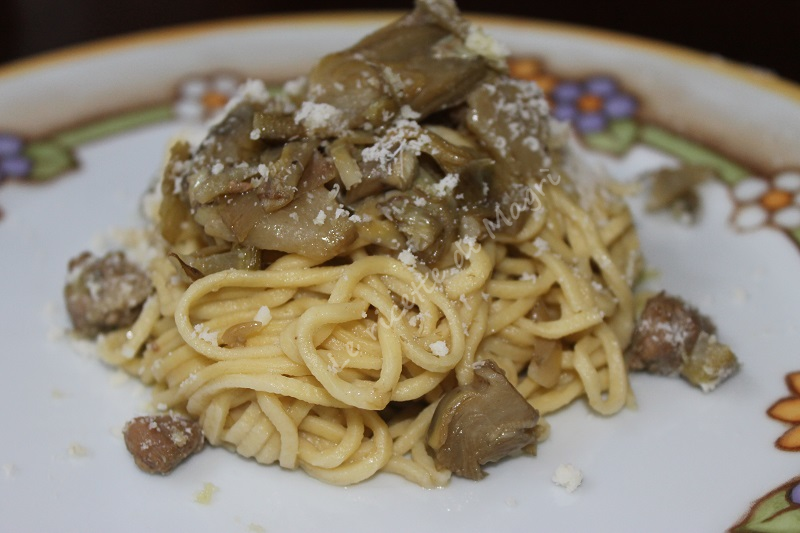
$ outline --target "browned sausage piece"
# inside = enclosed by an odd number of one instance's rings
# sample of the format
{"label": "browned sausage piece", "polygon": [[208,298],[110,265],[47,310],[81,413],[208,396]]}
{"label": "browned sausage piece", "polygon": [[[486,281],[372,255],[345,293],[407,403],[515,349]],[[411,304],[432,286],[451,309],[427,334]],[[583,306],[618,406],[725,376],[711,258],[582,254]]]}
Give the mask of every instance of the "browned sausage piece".
{"label": "browned sausage piece", "polygon": [[170,415],[136,417],[128,423],[124,430],[124,438],[128,451],[133,455],[136,465],[143,471],[153,474],[168,474],[193,453],[199,452],[204,446],[204,438],[199,422],[187,418]]}
{"label": "browned sausage piece", "polygon": [[75,331],[79,334],[89,337],[94,337],[100,333],[133,325],[145,301],[152,292],[152,285],[145,272],[128,260],[122,252],[111,252],[98,259],[87,251],[70,261],[68,269],[68,280],[64,290],[66,306]]}

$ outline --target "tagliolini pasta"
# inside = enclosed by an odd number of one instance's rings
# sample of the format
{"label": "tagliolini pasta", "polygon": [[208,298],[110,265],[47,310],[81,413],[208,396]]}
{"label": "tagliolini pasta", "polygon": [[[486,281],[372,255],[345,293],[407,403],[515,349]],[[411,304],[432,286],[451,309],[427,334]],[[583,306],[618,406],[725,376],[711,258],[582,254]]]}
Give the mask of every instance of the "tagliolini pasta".
{"label": "tagliolini pasta", "polygon": [[[303,469],[327,483],[356,483],[381,470],[396,472],[424,486],[442,485],[449,475],[436,467],[425,449],[425,436],[437,401],[448,382],[469,383],[474,361],[491,358],[502,367],[515,386],[542,415],[557,410],[585,394],[594,410],[610,415],[622,408],[629,392],[622,352],[631,332],[633,307],[627,263],[636,251],[630,217],[622,205],[606,215],[605,233],[561,189],[551,188],[544,197],[543,206],[516,237],[488,241],[468,255],[466,267],[435,284],[418,270],[392,257],[370,255],[362,248],[349,252],[349,265],[321,266],[301,257],[288,254],[263,271],[228,270],[207,276],[190,284],[176,283],[176,267],[165,257],[154,261],[150,273],[157,291],[131,330],[106,336],[101,347],[106,359],[157,387],[155,402],[200,417],[207,440],[262,462]],[[557,384],[546,388],[526,373],[540,339],[557,341],[562,348]],[[216,341],[229,328],[252,321],[265,324],[240,347],[220,347]],[[413,402],[417,399],[429,404],[413,416],[402,412],[386,421],[379,414],[390,402]],[[529,317],[540,302],[559,308],[560,318],[539,323]],[[398,296],[410,299],[417,311],[407,312],[396,303]],[[448,353],[433,353],[438,342]]]}
{"label": "tagliolini pasta", "polygon": [[[641,261],[635,229],[626,205],[575,159],[546,116],[546,104],[538,88],[508,79],[494,57],[472,51],[467,59],[484,69],[463,92],[428,112],[395,90],[393,112],[373,120],[364,112],[350,113],[339,100],[325,98],[312,72],[300,97],[257,95],[247,91],[199,147],[175,149],[165,171],[160,215],[154,217],[150,238],[161,251],[146,270],[155,289],[132,326],[102,335],[99,345],[103,358],[154,386],[154,403],[198,419],[208,441],[265,464],[303,470],[319,480],[340,485],[358,483],[381,471],[395,473],[425,487],[446,485],[452,472],[435,460],[427,441],[437,405],[446,392],[471,383],[479,362],[492,359],[523,398],[543,416],[584,397],[595,412],[611,416],[632,400],[623,354],[635,322],[631,288]],[[271,225],[259,220],[244,234],[225,209],[259,187],[282,180],[303,156],[296,142],[315,139],[292,187],[292,198],[270,214],[288,211],[275,243],[292,233],[320,230],[309,254],[252,243],[253,235]],[[440,2],[420,2],[415,12],[400,21],[404,31],[428,29],[441,39],[469,43],[474,31],[453,11],[444,22],[430,7]],[[393,154],[380,186],[356,199],[352,193],[368,182],[382,163],[371,156],[379,146]],[[258,260],[232,268],[206,268],[209,247],[240,258],[253,252]],[[510,124],[509,115],[527,128],[523,137],[506,138],[506,153],[487,124]],[[210,157],[206,148],[229,142],[236,138],[235,158]],[[309,123],[308,98],[339,122]],[[479,164],[480,199],[467,206],[472,169]],[[482,98],[499,98],[491,120],[480,122]],[[289,124],[290,133],[276,134],[264,126],[265,118]],[[405,156],[409,182],[391,181]],[[505,105],[521,94],[538,110]],[[544,417],[538,420],[537,440],[544,440],[549,432]],[[364,46],[348,53],[348,62],[370,53]],[[177,224],[168,204],[177,200],[182,206]],[[290,146],[295,150],[289,165],[279,165]],[[529,150],[535,168],[530,168],[518,150]],[[323,168],[324,180],[308,176],[313,167]],[[426,240],[419,236],[435,225],[439,230]],[[313,248],[335,241],[335,252]],[[248,198],[275,200],[266,193]]]}

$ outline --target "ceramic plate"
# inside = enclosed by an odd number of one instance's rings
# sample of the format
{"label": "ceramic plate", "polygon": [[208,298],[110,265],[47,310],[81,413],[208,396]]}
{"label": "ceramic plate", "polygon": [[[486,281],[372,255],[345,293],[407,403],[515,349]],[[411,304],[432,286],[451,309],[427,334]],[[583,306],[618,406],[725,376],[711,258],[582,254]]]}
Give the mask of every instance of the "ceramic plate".
{"label": "ceramic plate", "polygon": [[[593,30],[501,18],[480,18],[486,30],[512,49],[515,75],[538,80],[549,96],[554,114],[571,121],[586,152],[621,181],[633,181],[646,170],[692,162],[712,167],[719,177],[701,187],[702,212],[697,225],[685,226],[666,214],[645,214],[640,197],[631,198],[649,268],[659,273],[650,283],[687,299],[716,321],[721,339],[733,347],[743,364],[740,373],[708,395],[678,379],[631,376],[639,407],[606,419],[593,413],[580,401],[550,418],[553,433],[537,455],[495,464],[481,483],[456,479],[446,488],[426,491],[388,473],[347,489],[327,486],[301,473],[257,465],[220,449],[207,450],[167,477],[148,476],[135,468],[119,435],[123,422],[147,409],[148,391],[65,340],[67,322],[61,297],[67,261],[80,251],[105,246],[139,223],[138,200],[157,172],[169,139],[201,122],[222,105],[241,81],[252,76],[277,83],[305,72],[323,53],[346,47],[392,17],[385,15],[320,16],[256,19],[178,29],[121,39],[32,59],[0,68],[0,312],[3,336],[0,408],[4,427],[0,441],[0,516],[7,531],[518,531],[748,531],[800,531],[800,376],[800,299],[800,89],[769,75],[683,49]],[[572,494],[550,481],[558,466],[569,463],[583,471],[584,483]],[[210,488],[210,499],[202,504],[197,495]]]}

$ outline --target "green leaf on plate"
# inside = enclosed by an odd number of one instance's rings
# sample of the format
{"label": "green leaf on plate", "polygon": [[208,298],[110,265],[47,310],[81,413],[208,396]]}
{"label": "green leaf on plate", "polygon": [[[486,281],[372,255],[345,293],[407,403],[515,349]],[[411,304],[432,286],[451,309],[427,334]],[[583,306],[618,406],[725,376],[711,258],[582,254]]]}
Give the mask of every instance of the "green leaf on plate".
{"label": "green leaf on plate", "polygon": [[793,239],[799,244],[800,244],[800,228],[797,228],[789,232]]}
{"label": "green leaf on plate", "polygon": [[51,138],[30,142],[25,149],[25,155],[32,161],[32,167],[30,179],[34,181],[46,181],[75,168],[78,164],[73,150],[81,145],[144,126],[169,120],[173,117],[172,107],[163,105],[110,116],[75,128],[62,131]]}
{"label": "green leaf on plate", "polygon": [[761,499],[755,502],[751,510],[745,518],[728,531],[735,533],[797,533],[800,529],[800,506],[791,502],[789,498],[789,491],[798,483],[798,479],[794,479],[768,494]]}
{"label": "green leaf on plate", "polygon": [[716,171],[723,180],[732,185],[751,175],[751,172],[720,154],[700,144],[653,125],[645,125],[640,128],[640,138],[642,142],[676,157],[683,162],[711,168]]}
{"label": "green leaf on plate", "polygon": [[173,119],[173,106],[165,105],[149,108],[141,109],[108,117],[76,128],[60,132],[55,138],[61,144],[71,147],[76,147],[94,141],[141,127]]}
{"label": "green leaf on plate", "polygon": [[33,141],[25,147],[25,155],[31,160],[32,164],[30,179],[34,181],[43,181],[51,179],[67,171],[74,169],[77,165],[74,155],[70,149],[57,142],[51,140]]}
{"label": "green leaf on plate", "polygon": [[596,150],[608,152],[619,156],[629,149],[637,138],[638,128],[638,123],[631,119],[619,119],[611,122],[606,130],[601,132],[586,134],[584,136],[584,142],[591,148]]}

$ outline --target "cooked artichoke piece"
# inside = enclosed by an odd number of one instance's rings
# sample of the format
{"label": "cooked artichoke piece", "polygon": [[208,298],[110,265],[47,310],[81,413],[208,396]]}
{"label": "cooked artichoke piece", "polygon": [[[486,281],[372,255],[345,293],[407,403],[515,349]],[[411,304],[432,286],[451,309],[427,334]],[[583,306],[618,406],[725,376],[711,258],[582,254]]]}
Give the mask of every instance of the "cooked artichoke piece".
{"label": "cooked artichoke piece", "polygon": [[177,142],[171,146],[168,162],[165,166],[161,183],[162,200],[159,206],[160,227],[162,235],[166,241],[173,244],[192,235],[200,236],[202,231],[193,219],[188,203],[184,199],[183,189],[185,169],[192,157],[189,142]]}
{"label": "cooked artichoke piece", "polygon": [[328,260],[344,252],[345,248],[354,241],[357,235],[354,223],[349,220],[349,212],[342,209],[327,189],[321,187],[299,197],[281,210],[261,216],[256,222],[244,244],[266,250],[275,250],[288,253],[295,253],[320,261]]}
{"label": "cooked artichoke piece", "polygon": [[199,165],[212,166],[216,164],[232,165],[244,162],[255,163],[263,149],[263,142],[251,137],[255,109],[254,104],[247,102],[241,102],[228,112],[220,122],[212,127],[206,137],[197,149],[194,155],[195,164]]}
{"label": "cooked artichoke piece", "polygon": [[534,354],[527,368],[527,376],[540,385],[547,388],[551,388],[556,386],[560,377],[562,369],[562,347],[560,342],[553,340],[540,338],[536,337],[534,341]]}
{"label": "cooked artichoke piece", "polygon": [[254,247],[222,246],[216,246],[202,249],[194,253],[185,255],[171,254],[179,263],[186,276],[192,281],[217,272],[229,269],[250,270],[258,270],[261,265],[260,251]]}
{"label": "cooked artichoke piece", "polygon": [[[561,375],[562,365],[563,348],[560,340],[545,339],[540,337],[535,337],[533,343],[533,353],[527,369],[527,376],[543,387],[550,388],[556,386]],[[559,318],[559,312],[539,299],[534,306],[531,313],[531,319],[537,322],[551,321]]]}
{"label": "cooked artichoke piece", "polygon": [[549,108],[543,93],[535,83],[499,76],[492,82],[487,82],[469,94],[467,101],[468,107],[466,125],[497,163],[496,183],[497,189],[495,197],[499,199],[509,188],[512,183],[529,183],[531,179],[537,181],[550,164],[549,147]]}
{"label": "cooked artichoke piece", "polygon": [[[200,246],[225,242],[234,246],[274,252],[298,253],[316,259],[332,258],[356,238],[355,222],[362,240],[396,251],[407,247],[429,266],[437,264],[460,236],[478,239],[484,235],[484,220],[494,213],[497,199],[515,201],[506,184],[539,171],[547,143],[547,121],[540,123],[541,93],[505,75],[505,64],[490,38],[465,20],[451,0],[418,0],[413,12],[370,35],[351,48],[324,57],[291,95],[268,94],[262,85],[249,87],[192,154],[185,145],[176,146],[162,183],[165,236],[172,244],[188,234]],[[189,274],[196,277],[206,270],[182,257]],[[337,192],[329,199],[312,198],[317,187]],[[508,136],[508,153],[498,146]],[[364,210],[378,211],[375,219]]]}
{"label": "cooked artichoke piece", "polygon": [[259,131],[259,138],[266,141],[286,141],[300,139],[305,133],[304,128],[294,120],[294,116],[288,113],[266,112],[259,111],[254,114],[253,121],[253,129]]}
{"label": "cooked artichoke piece", "polygon": [[433,265],[446,252],[457,237],[458,228],[455,204],[450,197],[439,198],[429,196],[420,191],[411,191],[410,195],[394,191],[386,195],[386,200],[382,201],[379,205],[387,219],[393,222],[405,238],[404,240],[411,251],[426,264]]}
{"label": "cooked artichoke piece", "polygon": [[681,376],[694,385],[700,388],[705,392],[709,392],[713,390],[721,383],[736,372],[739,367],[739,362],[729,346],[718,342],[715,336],[704,333],[700,334],[694,348],[685,359],[680,371]]}
{"label": "cooked artichoke piece", "polygon": [[651,181],[649,194],[646,205],[646,209],[651,212],[669,209],[677,220],[691,224],[696,222],[701,210],[701,200],[698,191],[698,186],[713,176],[713,170],[701,166],[691,165],[686,165],[676,168],[663,168],[649,175]]}
{"label": "cooked artichoke piece", "polygon": [[450,470],[455,474],[473,480],[482,479],[486,475],[481,466],[535,446],[537,439],[536,426],[540,415],[511,384],[494,361],[486,360],[476,366],[473,382],[457,387],[443,396],[438,405],[428,431],[428,443],[438,464]]}
{"label": "cooked artichoke piece", "polygon": [[331,105],[342,112],[343,127],[347,128],[378,127],[390,123],[406,105],[422,119],[433,113],[461,103],[469,92],[492,72],[492,61],[465,46],[468,25],[451,1],[420,1],[411,13],[366,37],[349,49],[324,57],[309,75],[308,93],[314,102]]}

